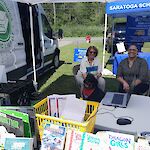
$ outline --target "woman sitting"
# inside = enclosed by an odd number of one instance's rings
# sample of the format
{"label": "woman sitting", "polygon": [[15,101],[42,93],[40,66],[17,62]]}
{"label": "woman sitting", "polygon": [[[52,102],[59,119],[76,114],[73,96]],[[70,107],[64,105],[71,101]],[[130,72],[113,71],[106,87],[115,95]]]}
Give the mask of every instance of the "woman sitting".
{"label": "woman sitting", "polygon": [[120,83],[119,92],[124,92],[122,93],[129,92],[135,94],[142,94],[146,92],[148,90],[149,86],[147,83],[148,83],[148,65],[145,59],[141,58],[138,57],[138,50],[136,46],[137,45],[131,44],[128,49],[128,58],[125,59],[120,62],[117,73],[117,79]]}
{"label": "woman sitting", "polygon": [[105,91],[105,81],[102,77],[101,68],[101,64],[99,62],[99,58],[97,57],[98,53],[98,49],[94,46],[90,46],[87,50],[86,54],[86,58],[85,56],[82,60],[81,59],[80,68],[76,76],[77,83],[80,85],[81,89],[81,93],[82,93],[83,87],[83,82],[86,78],[88,73],[93,74],[97,80],[98,82],[98,87],[103,91]]}

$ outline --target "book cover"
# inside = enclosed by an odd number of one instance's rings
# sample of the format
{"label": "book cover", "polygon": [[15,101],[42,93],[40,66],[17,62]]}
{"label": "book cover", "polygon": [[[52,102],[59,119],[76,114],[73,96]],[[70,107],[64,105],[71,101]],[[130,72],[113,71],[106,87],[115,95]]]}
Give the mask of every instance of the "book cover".
{"label": "book cover", "polygon": [[7,150],[33,150],[33,138],[27,138],[18,137],[14,138],[6,138],[5,140],[4,149]]}
{"label": "book cover", "polygon": [[94,134],[88,133],[83,133],[82,137],[82,141],[80,146],[80,150],[109,150],[109,149],[108,145],[104,143],[103,138],[101,138]]}
{"label": "book cover", "polygon": [[150,146],[146,145],[136,142],[135,141],[135,146],[134,150],[150,150]]}
{"label": "book cover", "polygon": [[66,103],[62,112],[61,118],[69,120],[71,120],[79,122],[83,122],[84,120],[85,113],[87,104],[87,101],[78,99],[79,98],[77,98],[70,100],[69,98],[68,100],[67,98]]}
{"label": "book cover", "polygon": [[65,150],[109,150],[108,144],[104,144],[104,143],[103,139],[98,136],[94,134],[83,132],[78,131],[74,130],[68,130],[67,133],[65,148]]}
{"label": "book cover", "polygon": [[140,137],[140,139],[139,137],[137,142],[135,142],[135,148],[133,149],[138,150],[150,150],[150,148],[149,139],[144,138]]}
{"label": "book cover", "polygon": [[65,150],[80,150],[80,148],[83,136],[84,133],[79,131],[71,130],[67,130],[67,134],[65,146]]}
{"label": "book cover", "polygon": [[16,136],[12,133],[8,133],[6,128],[4,126],[0,126],[0,150],[4,150],[5,139],[8,137],[14,138]]}
{"label": "book cover", "polygon": [[32,136],[31,131],[30,123],[28,114],[13,110],[1,109],[0,108],[0,112],[14,117],[22,119],[24,126],[24,136],[27,137],[31,137]]}
{"label": "book cover", "polygon": [[6,129],[8,133],[14,133],[16,137],[17,136],[24,136],[24,125],[22,119],[14,116],[10,115],[0,112],[0,126],[4,126]]}
{"label": "book cover", "polygon": [[109,150],[133,150],[134,148],[134,136],[132,135],[120,133],[106,131],[107,132],[99,132],[95,135],[97,135],[101,138],[103,139],[104,143],[105,143],[109,146]]}
{"label": "book cover", "polygon": [[66,128],[64,127],[52,124],[46,124],[44,128],[44,130],[41,143],[41,150],[63,150],[64,146],[65,139],[66,133]]}
{"label": "book cover", "polygon": [[38,140],[37,138],[39,135],[37,124],[36,120],[35,111],[34,107],[28,106],[1,106],[0,109],[4,109],[13,110],[25,113],[29,115],[29,119],[31,130],[32,137],[34,137],[34,147],[37,147],[37,140]]}

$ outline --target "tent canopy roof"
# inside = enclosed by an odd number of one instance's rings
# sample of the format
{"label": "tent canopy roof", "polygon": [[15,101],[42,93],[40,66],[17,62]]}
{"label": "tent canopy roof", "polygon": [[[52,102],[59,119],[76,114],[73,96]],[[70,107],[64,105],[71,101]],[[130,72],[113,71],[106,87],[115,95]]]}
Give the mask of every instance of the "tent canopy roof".
{"label": "tent canopy roof", "polygon": [[82,2],[100,2],[104,3],[109,2],[116,1],[118,0],[12,0],[15,1],[23,3],[32,4],[32,5],[40,3],[67,3]]}
{"label": "tent canopy roof", "polygon": [[119,0],[121,1],[108,2],[106,5],[106,12],[107,14],[112,16],[115,17],[124,17],[128,15],[149,15],[150,13],[150,0],[148,3],[148,0],[136,0],[138,1],[134,0]]}

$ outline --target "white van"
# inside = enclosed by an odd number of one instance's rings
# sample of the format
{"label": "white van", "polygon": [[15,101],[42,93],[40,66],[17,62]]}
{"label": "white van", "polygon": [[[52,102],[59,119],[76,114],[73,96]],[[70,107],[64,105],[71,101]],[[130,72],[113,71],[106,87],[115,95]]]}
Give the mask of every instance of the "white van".
{"label": "white van", "polygon": [[[0,65],[5,67],[7,75],[7,80],[13,80],[24,79],[28,76],[33,73],[31,42],[30,19],[29,9],[29,5],[22,3],[15,2],[10,0],[0,0]],[[53,65],[56,69],[59,65],[59,55],[60,51],[58,48],[58,41],[53,36],[52,29],[46,17],[43,9],[41,5],[32,5],[33,15],[33,19],[34,39],[34,43],[35,47],[34,51],[35,55],[36,69],[38,71],[38,75],[44,72],[45,68],[49,68]]]}

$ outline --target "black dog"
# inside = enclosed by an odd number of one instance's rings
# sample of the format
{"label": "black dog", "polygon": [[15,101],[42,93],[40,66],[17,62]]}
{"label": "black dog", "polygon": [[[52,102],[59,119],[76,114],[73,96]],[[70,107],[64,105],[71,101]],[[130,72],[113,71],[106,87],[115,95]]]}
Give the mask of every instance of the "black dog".
{"label": "black dog", "polygon": [[85,80],[84,81],[84,87],[82,93],[83,99],[92,101],[101,102],[101,101],[105,94],[102,90],[98,88],[98,82],[96,78],[95,78],[93,74],[88,74]]}

